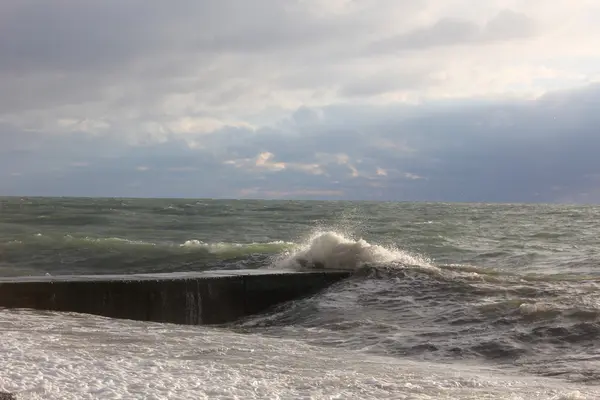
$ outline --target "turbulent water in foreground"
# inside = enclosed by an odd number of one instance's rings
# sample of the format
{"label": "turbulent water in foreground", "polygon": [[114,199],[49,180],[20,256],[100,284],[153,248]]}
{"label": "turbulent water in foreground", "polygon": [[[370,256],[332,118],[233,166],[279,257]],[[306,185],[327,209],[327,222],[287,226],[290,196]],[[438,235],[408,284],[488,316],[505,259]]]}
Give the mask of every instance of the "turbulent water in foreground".
{"label": "turbulent water in foreground", "polygon": [[18,392],[20,399],[205,398],[360,399],[600,399],[600,207],[585,206],[247,201],[98,199],[0,198],[0,276],[79,274],[103,274],[251,268],[343,268],[355,270],[354,276],[312,297],[283,305],[269,313],[220,327],[188,326],[116,320],[88,315],[0,309],[0,391]]}

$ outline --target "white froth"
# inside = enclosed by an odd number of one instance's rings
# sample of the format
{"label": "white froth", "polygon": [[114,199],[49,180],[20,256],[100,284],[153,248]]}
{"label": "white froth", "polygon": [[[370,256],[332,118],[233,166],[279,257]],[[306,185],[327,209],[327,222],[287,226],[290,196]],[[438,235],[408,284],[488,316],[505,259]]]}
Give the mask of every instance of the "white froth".
{"label": "white froth", "polygon": [[0,310],[0,326],[3,334],[0,343],[0,390],[16,393],[19,399],[237,399],[328,399],[337,398],[392,399],[600,399],[600,388],[580,386],[562,381],[537,377],[512,376],[489,367],[454,364],[445,365],[388,358],[377,358],[328,347],[314,347],[300,341],[239,334],[220,329],[195,326],[183,326],[110,319],[86,315]]}
{"label": "white froth", "polygon": [[208,243],[198,240],[192,239],[194,240],[188,240],[178,246],[182,248],[193,249],[203,249],[214,254],[220,254],[243,251],[249,253],[264,253],[262,252],[271,253],[276,252],[294,245],[293,243],[281,241],[274,241],[262,243],[254,242],[256,243],[226,243],[222,242],[212,243]]}
{"label": "white froth", "polygon": [[397,263],[407,266],[420,266],[426,268],[432,268],[430,262],[423,257],[412,255],[402,250],[371,244],[362,239],[356,240],[347,237],[339,233],[328,231],[330,232],[319,232],[313,235],[302,245],[298,246],[296,250],[287,254],[275,262],[276,267],[296,267],[305,265],[314,266],[319,265],[323,268],[330,269],[355,269],[364,265]]}

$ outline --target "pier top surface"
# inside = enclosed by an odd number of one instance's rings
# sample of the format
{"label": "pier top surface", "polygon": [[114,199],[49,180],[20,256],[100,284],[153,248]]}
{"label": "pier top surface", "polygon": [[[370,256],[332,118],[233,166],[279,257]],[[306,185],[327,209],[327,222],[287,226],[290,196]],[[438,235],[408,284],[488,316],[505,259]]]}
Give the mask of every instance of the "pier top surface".
{"label": "pier top surface", "polygon": [[241,269],[237,270],[215,270],[183,272],[126,274],[126,275],[111,274],[89,275],[67,275],[23,276],[0,277],[0,283],[41,282],[79,282],[102,281],[132,281],[163,280],[207,279],[230,278],[250,276],[298,275],[300,276],[321,275],[328,275],[349,276],[351,271],[337,270],[306,270],[262,269]]}

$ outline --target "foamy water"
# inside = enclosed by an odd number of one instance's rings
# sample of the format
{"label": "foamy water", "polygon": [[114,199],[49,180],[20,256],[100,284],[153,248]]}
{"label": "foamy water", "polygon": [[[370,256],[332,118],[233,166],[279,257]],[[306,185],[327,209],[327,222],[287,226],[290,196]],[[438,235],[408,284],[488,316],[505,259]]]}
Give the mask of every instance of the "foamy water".
{"label": "foamy water", "polygon": [[587,388],[551,379],[527,377],[481,365],[441,364],[372,356],[331,348],[315,347],[296,340],[273,338],[249,334],[236,334],[223,329],[117,320],[85,315],[3,310],[0,314],[3,336],[0,345],[0,390],[17,393],[19,399],[296,399],[528,399],[600,399],[600,388]]}
{"label": "foamy water", "polygon": [[221,242],[217,243],[205,243],[205,242],[193,239],[185,241],[180,247],[190,249],[205,249],[214,254],[226,254],[228,253],[240,255],[258,253],[277,253],[288,248],[292,248],[296,245],[292,242],[276,241],[261,243],[225,243]]}
{"label": "foamy water", "polygon": [[279,268],[298,268],[349,269],[353,270],[366,265],[380,265],[394,263],[402,264],[404,266],[418,266],[426,268],[433,268],[432,264],[423,256],[410,254],[405,251],[395,248],[389,248],[368,242],[363,239],[354,239],[340,232],[330,231],[318,231],[310,235],[308,239],[291,251],[283,254],[273,262],[273,266]]}

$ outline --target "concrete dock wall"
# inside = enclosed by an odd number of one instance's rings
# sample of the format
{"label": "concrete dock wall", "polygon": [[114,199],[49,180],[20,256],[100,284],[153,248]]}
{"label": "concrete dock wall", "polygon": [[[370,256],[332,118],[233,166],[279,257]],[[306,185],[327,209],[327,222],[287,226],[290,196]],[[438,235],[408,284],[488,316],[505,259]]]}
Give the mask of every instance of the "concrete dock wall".
{"label": "concrete dock wall", "polygon": [[349,276],[349,271],[309,271],[303,272],[267,270],[233,270],[188,273],[121,275],[70,276],[6,278],[0,278],[0,307],[11,308],[21,308],[86,313],[116,318],[184,324],[216,324],[230,322],[248,315],[259,313],[277,304],[313,294]]}

